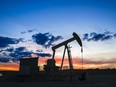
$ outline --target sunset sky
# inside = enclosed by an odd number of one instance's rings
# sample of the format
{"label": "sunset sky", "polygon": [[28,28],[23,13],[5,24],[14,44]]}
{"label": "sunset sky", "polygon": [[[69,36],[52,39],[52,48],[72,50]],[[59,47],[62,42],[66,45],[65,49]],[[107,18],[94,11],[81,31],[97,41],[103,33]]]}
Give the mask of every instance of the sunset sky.
{"label": "sunset sky", "polygon": [[[52,51],[51,47],[55,45],[72,37],[73,37],[72,33],[75,32],[79,35],[82,41],[83,45],[84,52],[83,53],[84,64],[84,68],[116,68],[116,0],[0,0],[0,70],[18,70],[19,62],[20,59],[24,57],[39,57],[39,65],[41,65],[45,64],[46,59],[52,57]],[[74,66],[75,69],[81,68],[81,60],[82,62],[81,53],[81,49],[79,45],[76,41],[74,41],[68,44],[71,46],[71,50]],[[57,48],[55,57],[57,65],[60,65],[63,52],[63,47],[62,47],[58,49]],[[65,66],[68,66],[68,62],[66,61],[65,62]],[[66,60],[67,60],[67,56],[66,55]]]}

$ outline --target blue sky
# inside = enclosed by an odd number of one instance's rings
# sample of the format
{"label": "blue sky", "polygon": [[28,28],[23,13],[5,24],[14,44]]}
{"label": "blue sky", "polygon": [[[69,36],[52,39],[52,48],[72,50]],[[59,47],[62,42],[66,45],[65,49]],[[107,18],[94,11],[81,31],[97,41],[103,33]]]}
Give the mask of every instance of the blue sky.
{"label": "blue sky", "polygon": [[[19,47],[26,47],[27,50],[35,52],[37,50],[43,50],[43,53],[50,53],[51,55],[52,51],[51,48],[53,44],[56,44],[65,40],[71,37],[72,37],[72,33],[75,32],[80,36],[83,42],[84,48],[84,58],[88,60],[97,61],[115,61],[116,63],[116,54],[115,56],[116,50],[116,45],[115,47],[116,41],[115,35],[116,33],[116,4],[115,6],[116,1],[114,0],[0,0],[0,36],[4,37],[15,38],[20,39],[18,38],[22,38],[25,40],[16,44],[11,44],[8,46],[13,46],[14,48],[15,49]],[[37,42],[33,40],[32,36],[37,34],[41,35],[46,35],[47,31],[50,34],[47,34],[50,39],[51,35],[54,39],[55,40],[51,41],[52,39],[47,40],[51,46],[47,48],[47,49],[43,47],[43,44],[37,44]],[[76,45],[79,45],[75,42],[71,44],[74,57],[79,57],[76,55],[80,53],[76,51],[79,49],[80,50],[79,46]],[[97,35],[89,37],[91,40],[85,39],[87,40],[83,40],[84,36],[84,34],[88,34],[89,35],[94,32]],[[57,56],[61,56],[62,49],[60,49]],[[96,42],[95,38],[101,35],[102,33],[102,37],[100,37]],[[108,39],[102,40],[104,37],[105,39],[107,35]],[[62,38],[57,39],[58,36],[61,36]],[[5,49],[9,47],[4,47],[0,49]],[[27,31],[32,30],[32,33]],[[106,35],[105,32],[110,32]],[[73,48],[77,47],[77,49]],[[40,41],[42,40],[37,40]]]}

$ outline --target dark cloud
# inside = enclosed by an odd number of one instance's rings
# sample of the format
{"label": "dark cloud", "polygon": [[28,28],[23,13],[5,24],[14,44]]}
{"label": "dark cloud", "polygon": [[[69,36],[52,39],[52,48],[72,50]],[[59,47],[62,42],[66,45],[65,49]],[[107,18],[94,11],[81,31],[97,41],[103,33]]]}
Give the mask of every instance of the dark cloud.
{"label": "dark cloud", "polygon": [[98,33],[93,32],[91,33],[90,34],[91,37],[96,35]]}
{"label": "dark cloud", "polygon": [[13,52],[14,50],[14,48],[13,47],[9,47],[10,48],[6,48],[6,50],[3,51]]}
{"label": "dark cloud", "polygon": [[38,56],[43,57],[50,57],[53,56],[49,53],[36,53]]}
{"label": "dark cloud", "polygon": [[22,31],[21,34],[24,34],[33,32],[37,30],[38,29],[30,29],[26,31]]}
{"label": "dark cloud", "polygon": [[116,37],[116,33],[115,32],[114,37]]}
{"label": "dark cloud", "polygon": [[28,30],[29,33],[33,32],[33,30]]}
{"label": "dark cloud", "polygon": [[6,62],[4,63],[9,62],[9,58],[0,58],[0,62]]}
{"label": "dark cloud", "polygon": [[38,56],[39,57],[51,57],[51,54],[49,53],[36,53],[28,51],[26,52],[19,52],[15,51],[14,53],[10,53],[9,56],[11,56],[13,61],[16,62],[14,61],[18,61],[22,58],[26,57],[30,57],[31,58],[32,57],[31,54],[34,54]]}
{"label": "dark cloud", "polygon": [[37,30],[38,29],[31,29],[27,31],[29,32],[30,33]]}
{"label": "dark cloud", "polygon": [[12,52],[8,54],[10,55],[8,56],[12,57],[12,60],[15,61],[19,61],[21,58],[26,57],[31,57],[32,52],[27,51],[26,47],[19,47],[17,48]]}
{"label": "dark cloud", "polygon": [[21,58],[26,57],[31,57],[32,52],[17,52],[15,51],[14,53],[10,53],[9,56],[11,56],[13,61],[16,62],[14,61],[19,61]]}
{"label": "dark cloud", "polygon": [[1,52],[4,50],[0,49],[0,53]]}
{"label": "dark cloud", "polygon": [[89,34],[87,33],[83,34],[83,40],[92,41],[102,41],[109,40],[116,37],[116,34],[113,33],[109,31],[104,31],[106,32],[100,33],[93,32]]}
{"label": "dark cloud", "polygon": [[[9,60],[11,60],[15,62],[19,61],[21,58],[28,57],[32,57],[32,54],[36,54],[38,57],[49,57],[53,56],[49,53],[44,53],[43,50],[36,50],[36,52],[30,51],[25,48],[27,47],[21,47],[15,48],[10,46],[10,44],[18,44],[20,42],[24,42],[24,39],[22,38],[18,39],[14,38],[4,37],[0,36],[0,59],[1,57],[0,61],[3,62],[9,62]],[[62,39],[62,36],[53,36],[52,34],[48,33],[38,33],[40,34],[36,34],[32,36],[33,40],[38,44],[43,46],[43,47],[47,48],[53,45],[54,42],[59,40]],[[26,32],[33,32],[33,30],[29,30]],[[9,57],[10,58],[5,58],[5,57]]]}
{"label": "dark cloud", "polygon": [[36,52],[43,52],[43,50],[36,50]]}
{"label": "dark cloud", "polygon": [[25,34],[27,32],[24,31],[22,32],[21,33],[21,34]]}
{"label": "dark cloud", "polygon": [[5,37],[0,36],[0,48],[8,47],[10,43],[11,44],[18,44],[21,40],[22,42],[22,38],[20,39],[13,38]]}
{"label": "dark cloud", "polygon": [[30,57],[31,58],[33,53],[34,54],[35,54],[39,57],[51,57],[51,54],[49,53],[44,53],[38,52],[40,53],[35,53],[31,51],[29,51],[25,48],[27,47],[20,47],[16,48],[13,52],[9,53],[9,55],[12,59],[11,60],[15,61],[13,62],[18,61],[22,58],[26,57]]}
{"label": "dark cloud", "polygon": [[[10,47],[6,47],[8,48],[0,49],[0,62],[9,62],[9,60],[13,60],[11,61],[16,62],[25,57],[30,57],[31,59],[32,55],[33,54],[34,54],[38,57],[51,57],[51,54],[49,53],[44,53],[43,50],[37,50],[36,53],[32,52],[33,51],[29,51],[25,48],[27,47],[20,47],[16,48]],[[6,57],[7,57],[7,58],[6,59]]]}
{"label": "dark cloud", "polygon": [[84,40],[88,40],[88,38],[89,34],[86,33],[82,35],[84,36],[83,39]]}
{"label": "dark cloud", "polygon": [[61,36],[56,36],[56,37],[49,33],[38,33],[40,34],[36,34],[32,36],[32,37],[34,41],[35,42],[39,45],[41,45],[46,48],[48,48],[53,45],[54,42],[57,41],[61,39],[63,39],[63,37]]}
{"label": "dark cloud", "polygon": [[27,49],[25,48],[27,47],[19,47],[14,50],[20,52],[21,52]]}
{"label": "dark cloud", "polygon": [[7,52],[13,52],[14,50],[14,48],[12,47],[7,47],[5,48],[0,48],[0,52],[2,53]]}

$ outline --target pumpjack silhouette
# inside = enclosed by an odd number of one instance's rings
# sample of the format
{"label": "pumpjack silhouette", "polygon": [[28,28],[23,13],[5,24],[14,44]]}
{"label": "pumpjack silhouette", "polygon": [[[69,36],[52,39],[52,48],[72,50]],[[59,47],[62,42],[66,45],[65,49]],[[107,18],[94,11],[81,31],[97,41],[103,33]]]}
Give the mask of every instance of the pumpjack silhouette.
{"label": "pumpjack silhouette", "polygon": [[[70,70],[69,68],[70,72],[70,78],[72,81],[72,74],[74,70],[73,68],[73,64],[72,59],[70,47],[68,44],[73,41],[76,40],[80,46],[81,47],[81,51],[83,54],[83,49],[82,42],[79,36],[74,32],[72,35],[73,35],[73,37],[68,39],[69,40],[67,40],[56,45],[52,47],[53,53],[52,59],[48,59],[47,62],[46,66],[45,64],[44,66],[44,70],[48,73],[50,73],[55,74],[53,73],[60,71],[58,70],[62,70],[64,59],[66,51],[67,50],[69,64]],[[61,47],[64,46],[64,51],[61,64],[61,67],[56,66],[55,62],[56,64],[56,62],[54,58],[55,56],[56,49]],[[84,76],[86,76],[85,72],[83,73],[82,73],[81,77],[79,79],[82,81],[86,79],[86,77]]]}

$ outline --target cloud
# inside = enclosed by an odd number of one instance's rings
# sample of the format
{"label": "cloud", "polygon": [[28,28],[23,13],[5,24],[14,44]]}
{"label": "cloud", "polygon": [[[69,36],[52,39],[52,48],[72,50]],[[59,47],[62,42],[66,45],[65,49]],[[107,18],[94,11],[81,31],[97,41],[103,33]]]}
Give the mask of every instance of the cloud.
{"label": "cloud", "polygon": [[89,35],[90,34],[86,33],[82,35],[84,36],[83,39],[84,40],[88,40],[88,37]]}
{"label": "cloud", "polygon": [[106,31],[102,33],[90,32],[92,33],[87,33],[83,34],[83,40],[90,41],[102,41],[109,40],[116,37],[116,34],[113,33],[109,31]]}
{"label": "cloud", "polygon": [[116,37],[116,33],[115,32],[114,37]]}
{"label": "cloud", "polygon": [[42,53],[44,52],[40,53],[42,52],[37,53],[31,52],[33,51],[29,51],[25,48],[27,47],[20,47],[16,48],[13,52],[9,53],[9,55],[12,59],[11,60],[15,61],[13,62],[18,61],[22,58],[26,57],[30,57],[31,59],[32,55],[33,54],[37,55],[37,57],[51,57],[51,54],[49,53]]}
{"label": "cloud", "polygon": [[32,37],[34,41],[35,42],[39,45],[41,45],[46,48],[50,48],[48,47],[55,45],[53,44],[56,40],[57,41],[61,39],[63,39],[63,37],[61,36],[56,36],[56,37],[51,34],[49,32],[47,33],[39,33],[32,36]]}
{"label": "cloud", "polygon": [[13,52],[14,50],[14,48],[12,47],[7,47],[5,48],[0,48],[0,52],[2,53],[7,52]]}
{"label": "cloud", "polygon": [[30,33],[37,30],[38,29],[32,29],[28,30],[28,33]]}
{"label": "cloud", "polygon": [[[94,65],[99,65],[99,64],[116,64],[116,57],[115,56],[114,57],[109,57],[109,58],[102,58],[103,57],[99,58],[96,60],[92,58],[87,58],[85,57],[83,58],[83,62],[84,64],[94,64]],[[82,64],[82,58],[73,58],[73,60],[76,65],[78,63],[78,64]],[[99,55],[105,55],[109,53],[106,53],[105,54],[103,53],[103,54],[99,54]],[[111,54],[110,52],[109,54]],[[115,55],[114,53],[113,53]],[[97,54],[98,55],[98,54]]]}
{"label": "cloud", "polygon": [[14,50],[19,52],[20,51],[21,52],[27,49],[25,48],[27,47],[19,47]]}
{"label": "cloud", "polygon": [[31,33],[39,29],[30,29],[26,31],[22,31],[21,34]]}
{"label": "cloud", "polygon": [[23,58],[26,57],[32,58],[32,54],[35,54],[37,58],[38,57],[49,57],[53,56],[49,53],[34,53],[29,51],[25,52],[17,52],[15,51],[14,53],[10,53],[9,56],[11,56],[13,61],[15,62],[18,61]]}
{"label": "cloud", "polygon": [[18,44],[21,40],[22,42],[22,38],[18,39],[14,38],[4,37],[0,36],[0,48],[8,47],[10,44]]}
{"label": "cloud", "polygon": [[102,60],[98,61],[86,60],[85,59],[84,64],[97,64],[95,65],[100,64],[111,64],[116,63],[116,60],[112,59],[110,60]]}
{"label": "cloud", "polygon": [[22,32],[21,33],[21,34],[25,34],[27,32],[24,31]]}
{"label": "cloud", "polygon": [[21,58],[26,57],[31,57],[32,52],[19,52],[15,51],[15,52],[9,54],[10,57],[12,57],[12,59],[15,63],[15,61],[19,61]]}
{"label": "cloud", "polygon": [[13,52],[9,53],[9,56],[13,58],[11,59],[14,61],[19,61],[21,58],[26,57],[31,57],[32,52],[29,51],[25,48],[27,47],[20,47],[16,48]]}
{"label": "cloud", "polygon": [[8,47],[10,48],[7,48],[3,51],[13,52],[14,50],[14,48],[12,47]]}
{"label": "cloud", "polygon": [[0,62],[5,62],[5,63],[9,62],[9,58],[0,58]]}
{"label": "cloud", "polygon": [[36,52],[43,52],[43,50],[36,50]]}
{"label": "cloud", "polygon": [[[53,56],[49,53],[44,53],[43,50],[36,50],[36,52],[30,51],[24,46],[25,47],[19,47],[9,46],[12,44],[18,44],[19,42],[23,42],[24,39],[22,38],[17,39],[17,38],[4,37],[0,36],[0,59],[1,57],[0,61],[3,62],[7,62],[11,61],[16,62],[20,60],[20,59],[26,57],[30,57],[31,59],[32,55],[32,54],[36,54],[38,58],[39,57],[50,57]],[[59,40],[62,39],[62,36],[53,36],[52,34],[48,33],[40,33],[32,35],[33,41],[37,43],[38,45],[42,45],[43,47],[47,48],[55,44],[54,43],[54,42]],[[32,32],[37,29],[33,29],[35,30],[29,30],[26,32]]]}
{"label": "cloud", "polygon": [[26,49],[28,48],[24,47],[20,47],[16,48],[12,47],[6,47],[8,48],[1,49],[0,52],[0,62],[9,62],[9,60],[14,61],[12,62],[16,62],[25,57],[26,57],[32,58],[33,57],[32,54],[35,54],[37,58],[38,57],[49,57],[53,56],[49,53],[44,53],[44,52],[40,50],[39,52],[39,50],[35,52],[33,52]]}
{"label": "cloud", "polygon": [[[87,65],[91,64],[96,65],[109,64],[116,64],[116,58],[111,58],[109,59],[101,59],[97,60],[89,59],[83,59],[83,65],[86,64],[84,65],[89,64]],[[82,66],[82,59],[80,58],[76,59],[78,58],[73,58],[73,63],[76,64],[81,64]]]}
{"label": "cloud", "polygon": [[36,53],[38,56],[43,57],[50,57],[53,56],[49,53]]}

